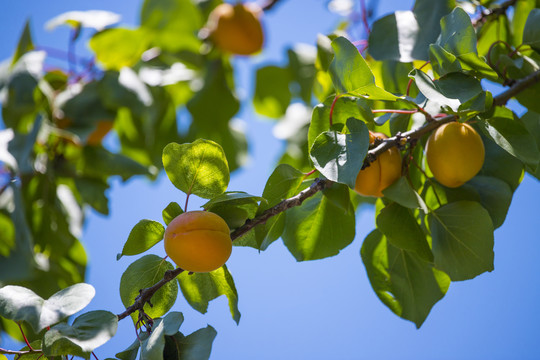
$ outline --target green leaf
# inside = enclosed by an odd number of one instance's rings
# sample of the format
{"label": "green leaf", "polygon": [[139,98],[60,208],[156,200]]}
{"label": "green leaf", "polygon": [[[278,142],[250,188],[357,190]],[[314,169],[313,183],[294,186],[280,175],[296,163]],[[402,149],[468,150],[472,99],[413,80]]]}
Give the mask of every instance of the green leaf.
{"label": "green leaf", "polygon": [[[346,121],[350,118],[360,119],[367,123],[372,122],[374,118],[372,113],[365,99],[342,96],[335,101],[332,117],[332,122],[335,126],[339,124],[345,125]],[[311,149],[315,140],[318,136],[326,131],[330,130],[330,120],[329,122],[331,108],[335,97],[333,96],[326,99],[323,104],[318,104],[313,110],[312,117],[308,132],[308,149]]]}
{"label": "green leaf", "polygon": [[123,67],[130,67],[139,62],[143,53],[148,49],[150,41],[150,36],[144,29],[140,28],[135,29],[119,28],[112,28],[97,33],[90,39],[88,44],[91,50],[95,53],[97,61],[106,69],[119,70]]}
{"label": "green leaf", "polygon": [[109,214],[108,199],[105,193],[109,188],[108,184],[105,180],[99,179],[87,178],[81,177],[83,178],[75,178],[74,180],[75,186],[81,197],[83,202],[90,205],[97,211],[102,214],[107,215]]}
{"label": "green leaf", "polygon": [[76,313],[88,305],[95,294],[95,290],[91,285],[83,283],[79,283],[66,288],[52,295],[49,299],[45,300],[36,294],[32,290],[22,287],[9,285],[0,289],[0,316],[18,322],[25,321],[29,323],[36,333],[47,327],[55,324],[71,315]]}
{"label": "green leaf", "polygon": [[387,238],[391,244],[401,249],[415,252],[421,258],[425,261],[433,262],[433,255],[423,230],[416,220],[411,210],[404,207],[396,203],[391,203],[382,209],[376,219],[377,227]]}
{"label": "green leaf", "polygon": [[13,65],[25,54],[30,51],[34,50],[34,45],[32,39],[30,27],[30,21],[31,20],[27,19],[22,33],[20,37],[18,42],[16,51],[12,59],[11,65]]}
{"label": "green leaf", "polygon": [[528,15],[523,32],[523,44],[530,46],[537,51],[540,51],[540,9],[532,9]]}
{"label": "green leaf", "polygon": [[[120,295],[122,302],[126,308],[132,305],[139,294],[139,290],[152,286],[162,279],[167,270],[173,270],[174,266],[169,262],[155,255],[146,255],[132,263],[128,267],[122,275],[120,282]],[[145,313],[152,318],[156,318],[165,314],[174,304],[177,298],[178,290],[178,284],[171,280],[158,290],[152,297],[152,306],[145,304],[144,309]],[[134,324],[137,320],[137,314],[131,314]]]}
{"label": "green leaf", "polygon": [[428,47],[437,39],[441,28],[439,23],[439,19],[450,12],[454,6],[454,0],[439,1],[421,0],[416,0],[413,11],[399,11],[381,18],[374,22],[369,38],[369,47],[370,53],[376,60],[394,60],[402,62],[411,62],[414,60],[428,60]]}
{"label": "green leaf", "polygon": [[56,325],[46,332],[43,338],[43,351],[46,356],[74,355],[89,359],[92,351],[105,343],[114,336],[117,330],[118,323],[118,319],[116,315],[110,312],[101,310],[97,310],[83,314],[76,318],[71,326],[64,323]]}
{"label": "green leaf", "polygon": [[448,274],[453,281],[472,279],[486,271],[492,271],[494,267],[493,262],[494,258],[493,245],[494,247],[493,225],[489,214],[479,203],[470,201],[459,201],[444,205],[428,215],[428,220],[432,238],[432,249],[436,267]]}
{"label": "green leaf", "polygon": [[235,191],[231,192],[226,192],[212,199],[201,207],[207,210],[216,213],[226,221],[230,229],[234,229],[243,225],[247,219],[253,218],[255,215],[259,206],[258,204],[263,198],[255,196],[239,191]]}
{"label": "green leaf", "polygon": [[[536,0],[517,0],[514,5],[514,9],[512,19],[512,40],[511,44],[517,47],[518,46],[523,43],[524,35],[524,30],[529,15],[532,9],[536,7]],[[507,18],[504,15],[503,18]]]}
{"label": "green leaf", "polygon": [[506,151],[534,169],[537,167],[540,156],[540,152],[535,141],[534,137],[530,134],[525,126],[515,118],[514,114],[508,109],[497,108],[494,115],[485,121],[479,122],[479,126],[483,131],[488,136]]}
{"label": "green leaf", "polygon": [[181,333],[166,337],[166,346],[163,355],[164,359],[196,360],[207,360],[210,356],[212,348],[212,344],[217,334],[216,330],[212,326],[208,325],[207,327],[198,330],[187,336],[182,335]]}
{"label": "green leaf", "polygon": [[[355,233],[355,220],[354,209],[350,201],[349,188],[343,185],[334,184],[332,188],[327,189],[305,200],[301,206],[291,208],[287,211],[284,230],[282,237],[284,243],[297,261],[315,260],[336,255],[353,241]],[[344,209],[342,205],[344,202],[348,207]]]}
{"label": "green leaf", "polygon": [[362,167],[369,145],[369,132],[366,125],[361,121],[354,119],[349,119],[346,124],[351,134],[345,134],[334,131],[328,131],[323,133],[316,138],[310,151],[310,158],[313,162],[316,169],[328,179],[332,181],[346,184],[351,188],[355,187],[356,178]]}
{"label": "green leaf", "polygon": [[397,248],[390,243],[378,230],[374,230],[364,240],[361,250],[362,259],[372,286],[379,299],[397,315],[415,323],[417,328],[421,326],[427,317],[431,309],[446,293],[450,284],[450,279],[445,273],[434,268],[428,263],[422,260],[416,253]]}
{"label": "green leaf", "polygon": [[167,206],[162,212],[162,216],[165,223],[167,225],[175,218],[180,215],[184,212],[179,204],[175,202],[170,202]]}
{"label": "green leaf", "polygon": [[98,31],[101,31],[107,27],[115,24],[119,22],[122,16],[108,11],[98,10],[90,10],[86,11],[71,11],[63,13],[46,22],[45,27],[48,30],[52,30],[61,25],[68,25],[76,29],[80,27],[92,28]]}
{"label": "green leaf", "polygon": [[477,37],[469,16],[462,8],[456,7],[451,13],[441,19],[441,33],[439,39],[437,40],[437,44],[456,56],[469,53],[477,53],[476,45],[477,43]]}
{"label": "green leaf", "polygon": [[180,0],[145,0],[141,9],[140,16],[141,28],[149,32],[153,35],[153,45],[158,47],[166,51],[174,53],[184,50],[190,51],[198,53],[201,42],[197,37],[197,33],[203,27],[203,19],[199,10],[192,1]]}
{"label": "green leaf", "polygon": [[190,305],[196,310],[203,314],[207,312],[209,302],[224,294],[228,299],[231,316],[238,325],[241,315],[238,309],[238,294],[232,276],[225,265],[218,269],[208,273],[195,273],[189,276],[187,272],[181,273],[177,278],[180,287],[184,296]]}
{"label": "green leaf", "polygon": [[316,73],[315,63],[317,52],[316,48],[310,45],[304,44],[297,44],[292,48],[287,50],[289,62],[289,70],[292,76],[292,80],[297,84],[299,89],[295,92],[303,101],[307,105],[311,106],[312,100],[313,85]]}
{"label": "green leaf", "polygon": [[100,146],[84,146],[79,165],[81,172],[90,177],[99,177],[106,176],[106,177],[118,175],[125,181],[131,177],[137,175],[150,175],[149,168],[144,166],[128,157],[121,154],[112,153]]}
{"label": "green leaf", "polygon": [[138,222],[131,231],[121,253],[116,256],[118,261],[123,255],[137,255],[146,251],[162,240],[164,236],[165,230],[164,226],[160,223],[155,221],[145,219]]}
{"label": "green leaf", "polygon": [[15,246],[15,227],[10,217],[0,212],[0,256],[5,257],[9,257],[10,253]]}
{"label": "green leaf", "polygon": [[141,359],[150,360],[161,360],[165,359],[163,354],[166,342],[165,337],[173,335],[177,333],[180,326],[184,320],[182,313],[178,312],[170,312],[162,319],[156,319],[150,335],[146,340],[142,341],[141,348]]}
{"label": "green leaf", "polygon": [[135,341],[127,348],[123,351],[120,352],[115,355],[117,359],[124,360],[136,360],[138,352],[140,347],[141,341],[143,341],[147,339],[146,333],[141,333]]}
{"label": "green leaf", "polygon": [[507,183],[513,192],[518,188],[523,176],[523,163],[502,148],[489,138],[484,136],[482,132],[480,132],[485,148],[485,158],[483,166],[478,175],[489,176],[500,179]]}
{"label": "green leaf", "polygon": [[[532,111],[528,111],[524,116],[522,116],[521,120],[523,124],[527,129],[530,134],[534,136],[536,141],[538,150],[540,151],[540,114]],[[529,168],[529,172],[533,175],[538,179],[540,179],[540,166],[538,166],[535,171]]]}
{"label": "green leaf", "polygon": [[226,204],[229,205],[235,205],[250,204],[253,202],[257,203],[261,201],[266,201],[263,197],[251,195],[245,192],[241,191],[228,191],[224,193],[213,198],[202,206],[205,210],[210,210],[213,206]]}
{"label": "green leaf", "polygon": [[432,80],[425,72],[414,69],[409,75],[415,79],[416,85],[425,97],[441,105],[449,106],[454,111],[465,111],[469,110],[484,111],[491,107],[491,102],[485,97],[478,103],[474,102],[478,96],[484,92],[478,80],[471,76],[466,75],[462,73],[451,73],[437,80]]}
{"label": "green leaf", "polygon": [[337,95],[347,94],[359,97],[365,97],[374,100],[380,100],[395,101],[397,97],[380,88],[375,85],[375,80],[372,72],[364,59],[355,46],[343,37],[338,37],[332,41],[332,46],[335,54],[334,59],[330,65],[329,70]]}
{"label": "green leaf", "polygon": [[[295,195],[302,189],[302,185],[304,178],[304,174],[291,166],[284,164],[279,164],[266,182],[262,195],[267,201],[260,204],[257,213],[258,216],[268,209],[278,204],[283,200]],[[254,230],[257,245],[260,250],[265,250],[272,243],[280,237],[284,229],[284,225],[286,213],[283,212],[270,218],[266,223],[256,226]]]}
{"label": "green leaf", "polygon": [[512,199],[513,193],[511,187],[504,181],[494,177],[477,175],[465,184],[458,188],[452,189],[446,189],[446,193],[449,202],[453,202],[463,200],[479,201],[482,206],[488,211],[495,229],[501,226],[504,222]]}
{"label": "green leaf", "polygon": [[227,188],[229,181],[229,171],[227,162],[222,147],[218,144],[212,141],[202,139],[198,139],[192,143],[183,144],[171,143],[166,146],[163,151],[163,164],[166,172],[173,185],[187,194],[193,194],[203,198],[212,198],[223,193]]}
{"label": "green leaf", "polygon": [[260,114],[272,118],[279,118],[284,115],[291,100],[291,93],[289,89],[290,73],[288,69],[275,66],[266,66],[256,70],[255,91],[253,98],[253,103],[255,111]]}
{"label": "green leaf", "polygon": [[389,199],[403,206],[411,209],[415,209],[420,208],[427,214],[427,209],[426,205],[423,200],[420,196],[411,186],[408,181],[406,177],[402,176],[396,181],[388,187],[382,191],[384,196]]}

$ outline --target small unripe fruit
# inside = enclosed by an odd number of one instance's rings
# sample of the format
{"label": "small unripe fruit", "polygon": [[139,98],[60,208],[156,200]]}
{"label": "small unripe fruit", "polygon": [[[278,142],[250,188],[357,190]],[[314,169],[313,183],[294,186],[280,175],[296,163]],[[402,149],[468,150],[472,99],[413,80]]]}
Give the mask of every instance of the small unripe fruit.
{"label": "small unripe fruit", "polygon": [[217,269],[223,265],[228,259],[232,251],[232,244],[229,228],[227,224],[221,217],[214,213],[205,211],[189,211],[178,216],[171,221],[166,229],[164,237],[164,244],[166,253],[177,266],[187,271],[201,273],[209,272]]}
{"label": "small unripe fruit", "polygon": [[[381,197],[383,196],[382,191],[396,181],[401,175],[401,158],[399,150],[393,146],[392,148],[379,155],[375,161],[370,164],[370,166],[360,171],[357,176],[354,190],[361,195],[368,196]],[[370,144],[374,143],[376,138],[385,139],[388,137],[381,133],[375,133],[370,131]]]}
{"label": "small unripe fruit", "polygon": [[260,18],[262,14],[262,10],[254,3],[246,4],[239,3],[234,5],[224,3],[217,6],[209,16],[208,24],[207,26],[210,33],[210,37],[214,44],[223,51],[239,55],[250,55],[259,51],[262,49],[264,38],[262,26]]}
{"label": "small unripe fruit", "polygon": [[451,122],[438,127],[430,136],[426,144],[425,151],[428,165],[431,171],[438,182],[448,187],[454,188],[462,185],[474,177],[480,170],[484,164],[485,150],[481,137],[471,126],[465,123],[455,122]]}

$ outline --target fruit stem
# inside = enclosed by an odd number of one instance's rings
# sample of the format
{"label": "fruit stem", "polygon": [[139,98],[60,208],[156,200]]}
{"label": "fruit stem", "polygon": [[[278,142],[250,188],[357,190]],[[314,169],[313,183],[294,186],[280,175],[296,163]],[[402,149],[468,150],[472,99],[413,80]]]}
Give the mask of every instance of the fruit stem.
{"label": "fruit stem", "polygon": [[331,105],[329,116],[329,124],[331,128],[333,125],[333,114],[335,106],[335,105],[337,101],[340,97],[340,95],[336,95]]}
{"label": "fruit stem", "polygon": [[188,207],[188,203],[189,199],[191,193],[189,192],[188,191],[186,198],[184,209],[184,212],[187,212]]}
{"label": "fruit stem", "polygon": [[34,351],[34,350],[30,344],[24,332],[20,323],[18,321],[17,324],[20,330],[24,340],[29,349],[29,350]]}
{"label": "fruit stem", "polygon": [[[408,83],[406,91],[406,96],[409,96],[410,88],[412,84],[413,80],[414,79],[410,78]],[[430,63],[430,61],[426,61],[420,68],[417,69],[420,70],[426,66],[426,65]]]}

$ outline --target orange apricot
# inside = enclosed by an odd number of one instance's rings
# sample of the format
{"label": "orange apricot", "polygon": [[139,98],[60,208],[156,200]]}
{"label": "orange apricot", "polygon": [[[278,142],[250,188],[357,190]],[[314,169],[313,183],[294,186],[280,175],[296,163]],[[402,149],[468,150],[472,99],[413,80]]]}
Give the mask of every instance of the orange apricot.
{"label": "orange apricot", "polygon": [[209,272],[217,269],[223,265],[228,259],[232,251],[232,244],[229,227],[225,221],[218,215],[214,213],[205,211],[191,211],[182,214],[173,219],[169,224],[166,229],[164,237],[164,244],[167,255],[175,262],[177,266],[187,271],[201,273]]}
{"label": "orange apricot", "polygon": [[208,25],[207,25],[211,39],[217,47],[223,51],[239,55],[250,55],[261,50],[264,42],[264,36],[261,21],[262,10],[257,5],[252,3],[248,4],[239,3],[235,5],[224,3],[217,6],[209,16]]}
{"label": "orange apricot", "polygon": [[482,139],[475,129],[468,124],[457,122],[453,122],[444,124],[436,129],[430,136],[426,144],[425,151],[428,165],[435,178],[440,183],[448,187],[454,188],[462,185],[471,179],[479,172],[483,165],[485,156],[485,151]]}
{"label": "orange apricot", "polygon": [[[401,175],[401,156],[399,150],[393,146],[392,148],[379,155],[375,161],[370,164],[370,166],[360,171],[357,176],[354,190],[358,193],[365,196],[381,197],[383,196],[382,191],[396,181]],[[370,130],[370,144],[373,144],[377,138],[382,139],[388,138],[385,134],[372,132]]]}

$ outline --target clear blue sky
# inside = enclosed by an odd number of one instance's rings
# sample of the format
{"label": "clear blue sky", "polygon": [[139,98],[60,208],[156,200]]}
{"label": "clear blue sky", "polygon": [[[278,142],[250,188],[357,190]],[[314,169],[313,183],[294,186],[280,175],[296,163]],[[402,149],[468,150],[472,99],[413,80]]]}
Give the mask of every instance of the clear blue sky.
{"label": "clear blue sky", "polygon": [[[471,281],[453,283],[444,299],[437,304],[420,330],[411,323],[397,317],[379,301],[371,288],[359,255],[361,241],[374,227],[373,211],[369,209],[359,212],[357,218],[357,236],[354,242],[337,257],[298,264],[279,241],[259,255],[254,249],[235,248],[228,264],[238,289],[242,316],[239,327],[230,318],[226,298],[214,300],[205,316],[191,309],[181,296],[173,309],[184,313],[185,321],[180,330],[187,334],[211,323],[218,332],[210,359],[529,359],[540,359],[538,343],[540,313],[537,309],[540,292],[537,263],[540,252],[540,236],[537,228],[540,183],[527,175],[516,193],[505,223],[495,234],[495,272],[484,274]],[[133,225],[143,218],[160,220],[162,209],[171,201],[184,201],[183,195],[162,175],[157,183],[152,184],[143,179],[123,183],[113,181],[110,197],[111,214],[108,218],[89,212],[83,240],[89,252],[90,263],[88,280],[98,292],[88,309],[106,309],[118,314],[123,310],[118,291],[120,275],[134,258],[115,259]],[[51,33],[43,30],[44,23],[56,15],[69,10],[103,9],[122,14],[124,24],[137,24],[141,1],[95,0],[91,2],[22,0],[5,2],[0,17],[0,59],[11,56],[25,20],[30,17],[37,44],[65,48],[69,36],[66,30],[58,29]],[[326,33],[334,28],[337,18],[326,11],[324,0],[280,0],[280,4],[266,17],[267,47],[261,56],[239,61],[238,83],[249,92],[251,71],[259,65],[285,60],[284,46],[296,42],[314,43],[317,33]],[[273,123],[257,118],[246,106],[239,116],[247,122],[251,148],[251,164],[233,175],[229,189],[260,195],[283,145],[270,136]],[[132,323],[128,319],[121,321],[117,336],[95,352],[101,360],[129,346],[135,336]],[[411,8],[411,1],[380,0],[379,14]],[[161,256],[164,252],[159,245],[150,251]],[[192,200],[189,207],[194,210],[202,203]]]}

